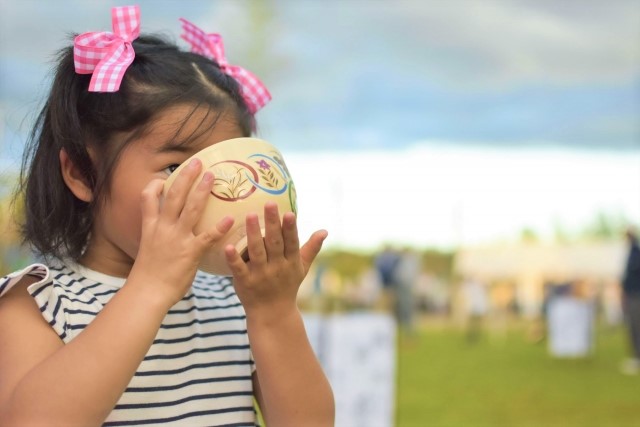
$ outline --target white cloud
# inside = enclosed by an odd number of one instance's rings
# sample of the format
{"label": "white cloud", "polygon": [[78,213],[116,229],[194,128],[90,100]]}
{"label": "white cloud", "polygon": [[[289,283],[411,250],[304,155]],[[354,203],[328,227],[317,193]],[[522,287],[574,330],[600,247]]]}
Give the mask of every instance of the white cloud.
{"label": "white cloud", "polygon": [[616,215],[621,214],[634,221],[640,221],[640,154],[610,154],[594,152],[573,152],[554,149],[496,150],[489,148],[447,148],[440,145],[427,145],[402,151],[354,152],[329,152],[312,154],[283,153],[298,189],[301,236],[306,237],[315,229],[327,228],[330,233],[329,245],[363,248],[376,247],[387,241],[413,245],[450,247],[459,243],[479,243],[504,238],[516,238],[523,228],[532,228],[544,235],[551,235],[555,223],[561,223],[576,231],[592,221],[599,212]]}

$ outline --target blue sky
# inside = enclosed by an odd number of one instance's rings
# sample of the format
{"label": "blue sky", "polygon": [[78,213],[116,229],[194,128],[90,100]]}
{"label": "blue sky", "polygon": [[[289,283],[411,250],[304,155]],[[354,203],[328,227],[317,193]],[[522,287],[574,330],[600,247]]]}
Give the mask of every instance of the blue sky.
{"label": "blue sky", "polygon": [[[275,99],[259,116],[262,135],[291,150],[396,149],[431,140],[449,144],[495,144],[502,146],[558,145],[577,148],[640,149],[640,0],[593,1],[587,0],[550,1],[462,0],[359,0],[187,1],[140,1],[143,31],[163,31],[178,38],[177,17],[184,16],[210,31],[223,34],[229,59],[258,73],[269,86]],[[5,125],[3,155],[18,150],[25,126],[24,119],[44,92],[51,54],[64,43],[67,33],[110,29],[110,6],[124,3],[108,1],[70,1],[0,0],[0,117]]]}

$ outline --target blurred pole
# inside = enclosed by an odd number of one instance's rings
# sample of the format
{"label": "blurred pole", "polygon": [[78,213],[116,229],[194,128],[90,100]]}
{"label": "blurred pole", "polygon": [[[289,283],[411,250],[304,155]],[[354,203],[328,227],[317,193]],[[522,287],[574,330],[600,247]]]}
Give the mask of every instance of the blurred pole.
{"label": "blurred pole", "polygon": [[276,6],[272,0],[254,0],[245,3],[251,28],[252,38],[247,48],[248,58],[247,64],[251,65],[250,70],[264,80],[269,82],[271,72],[278,69],[275,65],[276,64],[271,55],[273,43],[272,30],[269,28],[274,19],[274,13]]}

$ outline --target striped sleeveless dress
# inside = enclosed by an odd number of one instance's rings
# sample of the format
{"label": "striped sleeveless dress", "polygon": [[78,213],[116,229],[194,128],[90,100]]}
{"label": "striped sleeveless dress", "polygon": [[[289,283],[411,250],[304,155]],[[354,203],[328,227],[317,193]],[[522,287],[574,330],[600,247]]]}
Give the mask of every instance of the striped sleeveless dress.
{"label": "striped sleeveless dress", "polygon": [[[151,347],[121,398],[105,422],[104,426],[147,425],[208,426],[256,426],[251,376],[255,369],[249,345],[244,311],[229,278],[209,275],[199,271],[190,290],[167,314]],[[39,307],[43,316],[64,343],[70,342],[91,322],[124,283],[125,279],[108,276],[71,263],[67,263],[52,267],[35,264],[0,279],[0,297],[25,275],[33,275],[42,279],[27,288]]]}

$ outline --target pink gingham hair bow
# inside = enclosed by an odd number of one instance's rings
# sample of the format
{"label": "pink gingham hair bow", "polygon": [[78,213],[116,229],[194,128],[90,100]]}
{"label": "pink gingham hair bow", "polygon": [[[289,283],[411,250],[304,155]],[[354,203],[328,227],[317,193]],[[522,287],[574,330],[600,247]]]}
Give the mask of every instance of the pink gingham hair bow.
{"label": "pink gingham hair bow", "polygon": [[184,18],[179,18],[182,24],[183,34],[180,36],[191,45],[191,52],[207,57],[216,61],[223,72],[231,76],[240,84],[243,97],[248,106],[251,113],[254,114],[271,100],[271,95],[263,83],[252,73],[242,67],[231,65],[226,60],[222,38],[219,34],[208,34],[198,27]]}
{"label": "pink gingham hair bow", "polygon": [[140,26],[140,12],[138,6],[112,7],[112,24],[113,32],[86,32],[74,38],[74,63],[76,74],[92,74],[89,88],[89,92],[114,92],[118,91],[125,72],[135,58],[135,53],[131,43],[138,37]]}

